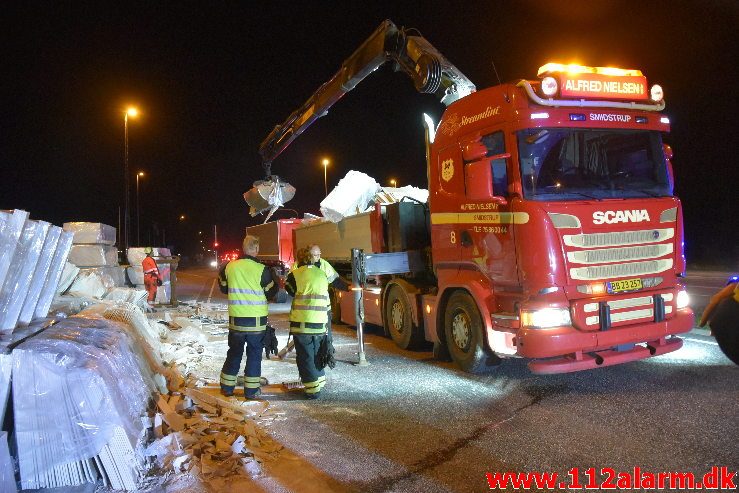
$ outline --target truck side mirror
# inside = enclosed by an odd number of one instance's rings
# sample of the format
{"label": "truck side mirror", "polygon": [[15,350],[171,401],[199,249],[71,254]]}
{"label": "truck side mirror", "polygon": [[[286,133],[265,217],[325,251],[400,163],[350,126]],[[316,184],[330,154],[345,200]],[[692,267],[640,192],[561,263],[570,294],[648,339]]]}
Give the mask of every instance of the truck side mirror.
{"label": "truck side mirror", "polygon": [[505,159],[510,157],[510,153],[504,153],[471,162],[465,165],[465,174],[466,196],[472,200],[498,199],[497,202],[505,203],[505,197],[498,197],[494,196],[492,162],[499,159]]}
{"label": "truck side mirror", "polygon": [[670,145],[666,144],[663,143],[663,149],[665,156],[668,160],[672,160],[673,156],[673,151]]}
{"label": "truck side mirror", "polygon": [[671,161],[673,157],[673,152],[671,146],[663,143],[663,150],[666,160],[666,164],[668,176],[670,193],[672,193],[674,189],[674,173]]}

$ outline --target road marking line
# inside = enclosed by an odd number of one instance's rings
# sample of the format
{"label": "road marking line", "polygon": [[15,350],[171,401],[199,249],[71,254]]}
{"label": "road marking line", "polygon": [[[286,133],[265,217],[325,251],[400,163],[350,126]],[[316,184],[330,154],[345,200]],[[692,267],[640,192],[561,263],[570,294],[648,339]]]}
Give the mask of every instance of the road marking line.
{"label": "road marking line", "polygon": [[213,282],[208,296],[207,303],[211,303],[211,300],[213,292],[215,287],[216,281],[216,279],[213,279]]}
{"label": "road marking line", "polygon": [[685,337],[682,339],[700,343],[712,345],[718,345],[716,342],[699,340],[686,337]]}

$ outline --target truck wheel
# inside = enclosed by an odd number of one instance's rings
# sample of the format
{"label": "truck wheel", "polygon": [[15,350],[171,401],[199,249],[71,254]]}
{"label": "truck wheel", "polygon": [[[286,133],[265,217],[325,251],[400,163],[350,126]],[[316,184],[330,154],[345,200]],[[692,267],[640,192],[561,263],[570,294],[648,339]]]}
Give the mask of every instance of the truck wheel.
{"label": "truck wheel", "polygon": [[732,298],[727,298],[719,303],[712,316],[710,323],[711,330],[722,352],[735,364],[739,365],[739,304]]}
{"label": "truck wheel", "polygon": [[482,319],[476,304],[470,295],[465,292],[459,291],[451,295],[445,311],[444,324],[445,336],[448,349],[453,361],[463,370],[470,373],[479,373],[488,367],[499,365],[501,360],[495,355],[490,353],[484,348],[483,329]]}
{"label": "truck wheel", "polygon": [[401,287],[397,286],[392,286],[388,293],[385,306],[385,318],[388,331],[395,344],[402,349],[412,349],[418,347],[422,342],[424,338],[419,328],[413,324],[411,309],[405,294]]}
{"label": "truck wheel", "polygon": [[340,300],[338,294],[336,290],[333,288],[329,290],[329,294],[331,313],[331,322],[337,324],[341,324],[341,309]]}

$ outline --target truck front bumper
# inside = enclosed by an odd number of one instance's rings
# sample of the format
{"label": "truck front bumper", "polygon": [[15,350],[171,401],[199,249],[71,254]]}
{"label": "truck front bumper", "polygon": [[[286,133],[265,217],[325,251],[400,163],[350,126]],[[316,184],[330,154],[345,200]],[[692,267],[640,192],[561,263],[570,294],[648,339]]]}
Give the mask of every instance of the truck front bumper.
{"label": "truck front bumper", "polygon": [[531,372],[548,374],[569,372],[629,362],[675,351],[682,346],[682,340],[671,335],[689,332],[694,325],[694,316],[691,309],[678,310],[673,318],[665,321],[615,328],[605,331],[581,331],[571,327],[559,327],[548,329],[520,329],[517,334],[516,341],[518,355],[528,358],[554,358],[529,362]]}

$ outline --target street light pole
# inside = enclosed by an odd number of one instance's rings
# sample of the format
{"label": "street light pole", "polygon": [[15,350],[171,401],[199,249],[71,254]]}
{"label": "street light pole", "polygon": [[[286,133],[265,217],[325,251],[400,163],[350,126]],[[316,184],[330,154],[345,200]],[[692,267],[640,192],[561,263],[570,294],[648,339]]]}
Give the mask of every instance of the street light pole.
{"label": "street light pole", "polygon": [[130,189],[129,163],[128,154],[129,156],[128,139],[128,116],[135,117],[138,113],[137,109],[133,107],[129,107],[124,114],[124,163],[125,185],[124,214],[124,234],[125,238],[124,243],[124,252],[127,252],[130,242],[130,225],[129,204],[130,198],[129,187]]}
{"label": "street light pole", "polygon": [[140,236],[140,209],[139,186],[139,178],[144,176],[144,172],[138,172],[136,176],[136,202],[137,224],[137,246],[141,247]]}
{"label": "street light pole", "polygon": [[325,196],[327,196],[328,195],[327,190],[327,167],[329,163],[329,159],[325,158],[321,161],[324,167],[324,178]]}

